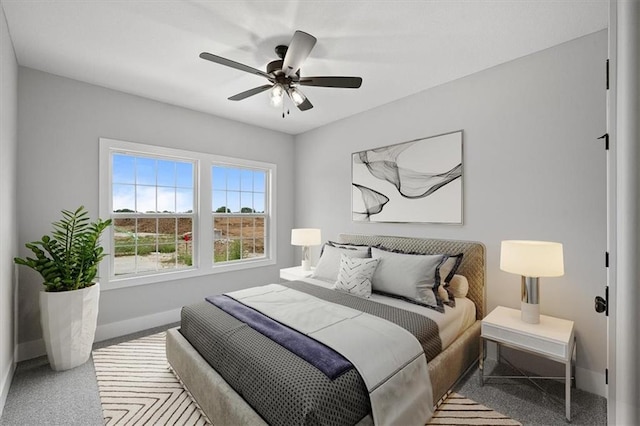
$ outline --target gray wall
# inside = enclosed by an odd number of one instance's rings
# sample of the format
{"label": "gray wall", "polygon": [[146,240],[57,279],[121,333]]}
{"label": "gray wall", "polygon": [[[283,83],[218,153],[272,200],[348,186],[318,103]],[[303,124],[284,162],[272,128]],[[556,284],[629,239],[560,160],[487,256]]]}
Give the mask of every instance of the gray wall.
{"label": "gray wall", "polygon": [[[293,136],[263,129],[34,70],[21,67],[19,71],[18,156],[18,180],[19,242],[32,241],[51,231],[51,222],[59,218],[60,210],[85,205],[95,219],[98,211],[98,139],[103,137],[275,163],[277,167],[277,264],[273,266],[101,292],[97,339],[128,332],[171,320],[178,320],[177,311],[180,307],[217,292],[277,281],[279,268],[290,266],[294,260],[289,238],[293,217]],[[21,268],[19,288],[19,338],[24,354],[21,358],[28,357],[41,350],[38,299],[41,283],[39,276],[26,268]]]}
{"label": "gray wall", "polygon": [[0,415],[2,412],[12,377],[14,362],[14,273],[13,258],[17,253],[16,179],[17,125],[17,103],[18,67],[3,10],[0,4],[0,388]]}
{"label": "gray wall", "polygon": [[[606,217],[605,153],[602,142],[596,140],[606,129],[604,62],[607,56],[607,33],[602,31],[490,69],[317,129],[296,137],[296,203],[295,226],[321,227],[325,239],[335,238],[338,233],[346,232],[473,240],[481,241],[487,246],[487,311],[501,305],[519,309],[520,277],[499,270],[500,241],[506,239],[529,239],[559,241],[564,244],[565,276],[541,280],[541,313],[575,320],[578,339],[578,387],[603,395],[606,360],[606,319],[593,311],[593,297],[602,293],[605,281]],[[464,225],[396,224],[365,224],[351,222],[350,158],[352,152],[449,132],[461,129],[463,133],[464,201]],[[318,248],[311,253],[317,258]]]}

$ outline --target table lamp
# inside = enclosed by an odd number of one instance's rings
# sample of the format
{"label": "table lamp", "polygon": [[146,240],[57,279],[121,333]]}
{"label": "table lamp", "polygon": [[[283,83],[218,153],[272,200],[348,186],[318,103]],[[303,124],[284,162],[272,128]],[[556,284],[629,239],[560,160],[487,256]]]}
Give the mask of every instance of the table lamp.
{"label": "table lamp", "polygon": [[501,242],[500,269],[507,272],[521,275],[521,319],[525,322],[535,324],[539,323],[540,314],[539,305],[539,277],[556,277],[564,275],[563,254],[563,247],[561,243],[554,242],[540,241],[506,240]]}
{"label": "table lamp", "polygon": [[299,229],[292,229],[291,234],[291,244],[295,246],[302,246],[302,268],[305,272],[311,270],[309,256],[309,246],[317,245],[321,245],[321,230],[312,228],[301,228]]}

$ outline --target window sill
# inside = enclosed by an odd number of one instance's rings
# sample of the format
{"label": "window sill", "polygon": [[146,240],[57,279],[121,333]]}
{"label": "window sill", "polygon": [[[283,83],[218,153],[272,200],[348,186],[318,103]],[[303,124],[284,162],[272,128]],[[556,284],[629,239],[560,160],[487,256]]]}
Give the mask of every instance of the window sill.
{"label": "window sill", "polygon": [[176,271],[164,272],[160,272],[144,276],[126,277],[118,278],[114,277],[107,281],[101,281],[101,291],[107,291],[133,287],[137,286],[153,284],[170,281],[176,281],[196,277],[242,270],[275,265],[276,259],[259,259],[261,260],[250,261],[239,263],[234,263],[212,266],[214,267],[195,268]]}

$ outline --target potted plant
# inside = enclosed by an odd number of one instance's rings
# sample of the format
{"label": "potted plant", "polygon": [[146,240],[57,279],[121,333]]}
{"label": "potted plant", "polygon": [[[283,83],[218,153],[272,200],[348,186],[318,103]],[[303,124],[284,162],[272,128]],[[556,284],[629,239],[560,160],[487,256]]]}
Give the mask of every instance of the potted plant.
{"label": "potted plant", "polygon": [[102,232],[111,224],[111,220],[91,222],[84,206],[80,206],[76,211],[62,210],[62,220],[53,223],[52,236],[44,235],[41,240],[25,244],[35,255],[35,258],[14,258],[15,263],[27,266],[40,273],[44,281],[44,290],[40,292],[41,325],[49,362],[53,370],[66,370],[82,364],[87,361],[91,353],[96,328],[100,290],[99,283],[95,282],[98,270],[99,263],[106,255],[99,242]]}

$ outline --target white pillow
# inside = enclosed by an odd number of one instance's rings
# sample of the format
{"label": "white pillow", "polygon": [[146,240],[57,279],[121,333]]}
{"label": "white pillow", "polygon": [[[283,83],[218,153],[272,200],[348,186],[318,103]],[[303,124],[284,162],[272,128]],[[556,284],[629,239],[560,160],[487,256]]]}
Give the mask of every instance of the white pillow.
{"label": "white pillow", "polygon": [[436,269],[443,259],[443,255],[418,255],[390,252],[372,247],[372,257],[381,260],[375,271],[372,281],[373,290],[403,297],[426,305],[440,311],[444,311],[441,300],[437,295],[437,284],[435,278]]}
{"label": "white pillow", "polygon": [[468,280],[465,276],[455,274],[452,279],[448,285],[448,287],[451,291],[454,297],[463,298],[467,296],[469,288]]}
{"label": "white pillow", "polygon": [[325,243],[321,256],[315,269],[311,277],[332,282],[336,282],[340,266],[341,253],[343,253],[350,257],[361,258],[370,258],[368,250],[356,250],[348,248],[339,248]]}
{"label": "white pillow", "polygon": [[341,254],[340,267],[337,280],[333,288],[341,291],[345,291],[359,297],[370,298],[372,288],[371,281],[380,259],[364,258],[356,258]]}

